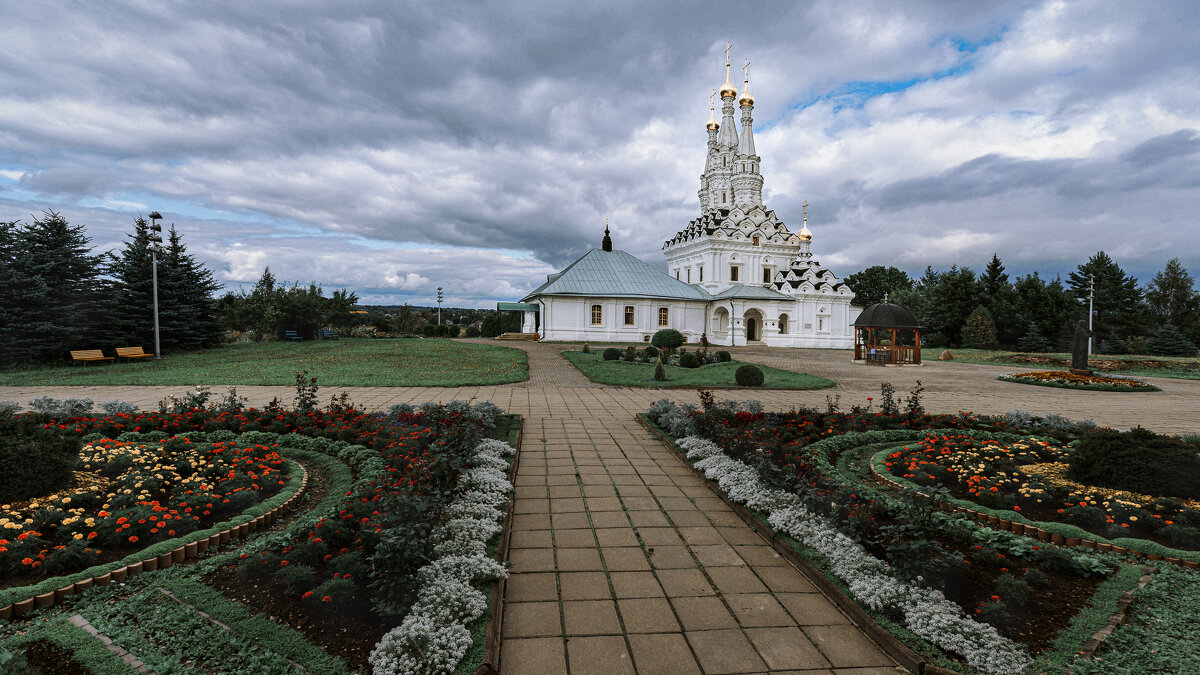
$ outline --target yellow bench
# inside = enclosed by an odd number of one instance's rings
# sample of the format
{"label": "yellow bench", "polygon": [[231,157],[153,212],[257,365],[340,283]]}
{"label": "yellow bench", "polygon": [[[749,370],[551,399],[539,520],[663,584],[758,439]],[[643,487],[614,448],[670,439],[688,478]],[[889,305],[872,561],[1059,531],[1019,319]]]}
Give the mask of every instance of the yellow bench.
{"label": "yellow bench", "polygon": [[145,353],[141,346],[133,347],[116,348],[117,357],[128,359],[153,358],[154,354]]}
{"label": "yellow bench", "polygon": [[113,361],[115,357],[107,357],[103,355],[102,350],[96,349],[94,350],[71,350],[70,354],[73,361],[84,363],[96,361]]}

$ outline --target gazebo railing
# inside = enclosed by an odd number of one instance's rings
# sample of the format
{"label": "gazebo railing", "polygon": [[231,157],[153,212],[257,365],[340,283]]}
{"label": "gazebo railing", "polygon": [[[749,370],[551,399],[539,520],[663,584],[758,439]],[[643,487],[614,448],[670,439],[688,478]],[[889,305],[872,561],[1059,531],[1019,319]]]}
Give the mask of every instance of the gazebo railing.
{"label": "gazebo railing", "polygon": [[875,362],[887,364],[894,363],[921,363],[921,348],[917,346],[888,346],[855,344],[855,359],[870,362]]}

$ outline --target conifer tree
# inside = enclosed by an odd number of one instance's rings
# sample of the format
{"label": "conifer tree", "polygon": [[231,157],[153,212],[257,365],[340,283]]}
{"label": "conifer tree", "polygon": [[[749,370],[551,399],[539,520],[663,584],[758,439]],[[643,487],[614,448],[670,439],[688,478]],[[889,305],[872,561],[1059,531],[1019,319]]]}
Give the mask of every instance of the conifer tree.
{"label": "conifer tree", "polygon": [[1192,343],[1172,324],[1165,324],[1156,331],[1145,343],[1145,349],[1149,354],[1163,356],[1181,356],[1188,357],[1197,355],[1197,347]]}
{"label": "conifer tree", "polygon": [[1187,336],[1191,336],[1193,340],[1200,337],[1200,294],[1194,288],[1194,281],[1177,257],[1168,262],[1162,272],[1157,273],[1145,291],[1145,298],[1151,312],[1155,315],[1159,322],[1173,325]]}
{"label": "conifer tree", "polygon": [[0,222],[0,364],[9,364],[32,358],[38,335],[46,335],[53,328],[48,320],[50,309],[47,303],[47,291],[45,280],[30,275],[24,256],[24,239],[19,221]]}
{"label": "conifer tree", "polygon": [[961,331],[963,348],[993,349],[997,347],[996,329],[993,319],[989,311],[984,306],[979,305],[964,322]]}
{"label": "conifer tree", "polygon": [[1094,275],[1095,287],[1093,335],[1095,345],[1105,339],[1116,337],[1124,339],[1141,333],[1145,324],[1145,312],[1136,278],[1126,275],[1123,269],[1103,251],[1099,251],[1069,275],[1069,285],[1072,292],[1083,304],[1085,316],[1089,291],[1089,274]]}

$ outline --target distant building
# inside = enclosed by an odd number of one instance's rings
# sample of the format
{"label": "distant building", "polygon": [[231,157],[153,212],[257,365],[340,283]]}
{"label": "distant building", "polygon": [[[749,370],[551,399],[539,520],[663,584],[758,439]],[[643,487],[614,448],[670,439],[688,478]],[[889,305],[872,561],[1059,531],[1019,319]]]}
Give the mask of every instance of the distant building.
{"label": "distant building", "polygon": [[[730,82],[728,59],[725,82],[719,91],[724,116],[718,124],[714,108],[707,123],[707,158],[699,192],[701,215],[663,244],[669,275],[623,251],[614,251],[607,226],[601,249],[594,248],[523,298],[521,302],[538,305],[538,312],[527,312],[524,330],[548,340],[646,341],[660,328],[680,330],[692,343],[704,335],[715,345],[765,344],[770,346],[852,348],[854,341],[852,325],[860,310],[850,304],[855,294],[832,272],[813,259],[806,204],[801,232],[792,233],[762,201],[762,180],[752,132],[753,97],[747,72],[741,96]],[[734,122],[734,99],[741,109],[741,135]]]}

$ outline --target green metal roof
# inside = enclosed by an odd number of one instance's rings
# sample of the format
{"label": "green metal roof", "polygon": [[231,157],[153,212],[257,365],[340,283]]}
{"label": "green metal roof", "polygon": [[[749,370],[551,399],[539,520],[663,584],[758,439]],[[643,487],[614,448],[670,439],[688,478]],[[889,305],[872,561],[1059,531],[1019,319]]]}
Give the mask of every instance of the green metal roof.
{"label": "green metal roof", "polygon": [[498,302],[497,307],[498,311],[519,311],[526,312],[539,310],[539,306],[535,304],[510,302]]}
{"label": "green metal roof", "polygon": [[600,249],[593,249],[557,274],[549,275],[548,281],[524,297],[523,302],[542,295],[568,295],[602,297],[644,297],[708,301],[713,298],[704,290],[676,279],[655,267],[623,251],[604,251]]}
{"label": "green metal roof", "polygon": [[772,289],[759,286],[753,286],[742,285],[731,287],[713,296],[714,300],[742,299],[753,300],[779,300],[794,301],[795,298],[779,292]]}

